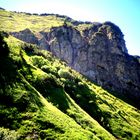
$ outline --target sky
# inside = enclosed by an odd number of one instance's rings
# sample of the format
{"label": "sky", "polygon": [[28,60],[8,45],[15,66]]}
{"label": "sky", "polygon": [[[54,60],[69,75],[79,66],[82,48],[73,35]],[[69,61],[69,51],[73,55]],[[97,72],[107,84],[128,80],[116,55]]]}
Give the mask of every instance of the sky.
{"label": "sky", "polygon": [[126,46],[128,49],[129,54],[134,55],[139,55],[140,57],[140,0],[0,0],[0,7],[1,7],[7,10],[14,11],[18,11],[36,13],[51,13],[69,16],[70,17],[76,20],[84,21],[99,22],[111,21],[112,22],[119,26],[124,35],[124,38],[126,42]]}

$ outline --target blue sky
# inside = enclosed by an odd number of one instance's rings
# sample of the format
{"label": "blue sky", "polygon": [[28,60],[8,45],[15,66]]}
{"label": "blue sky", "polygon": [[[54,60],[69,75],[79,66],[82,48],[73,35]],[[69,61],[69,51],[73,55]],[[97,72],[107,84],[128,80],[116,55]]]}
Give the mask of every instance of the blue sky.
{"label": "blue sky", "polygon": [[125,42],[126,40],[126,45],[130,54],[135,55],[140,55],[140,0],[0,0],[0,7],[2,7],[8,10],[15,11],[20,11],[36,13],[52,13],[66,15],[76,20],[97,22],[101,22],[110,21],[114,23],[120,27],[125,36],[124,35]]}

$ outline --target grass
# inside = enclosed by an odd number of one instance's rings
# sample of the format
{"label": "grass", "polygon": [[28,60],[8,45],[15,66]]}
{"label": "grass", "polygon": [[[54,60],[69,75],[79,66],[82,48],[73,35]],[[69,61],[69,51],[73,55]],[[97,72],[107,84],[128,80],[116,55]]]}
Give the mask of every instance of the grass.
{"label": "grass", "polygon": [[2,30],[9,32],[19,31],[23,30],[27,28],[31,29],[31,30],[36,32],[39,31],[50,31],[48,30],[52,27],[57,27],[63,25],[64,21],[65,20],[58,17],[55,15],[42,16],[34,15],[31,16],[24,13],[20,13],[20,14],[18,13],[7,11],[0,10],[0,22],[3,24],[0,24],[0,29],[4,29]]}
{"label": "grass", "polygon": [[[29,15],[25,13],[20,13],[8,11],[5,11],[0,9],[0,22],[3,24],[0,24],[0,29],[1,29],[8,32],[15,32],[23,30],[27,28],[28,28],[34,32],[45,31],[49,32],[52,27],[58,27],[64,25],[65,22],[67,17],[59,16],[54,14],[45,16],[33,15]],[[80,23],[76,28],[81,31],[87,28],[92,26],[92,24]],[[67,21],[67,24],[70,26],[76,26],[71,22],[75,22],[71,19],[71,21]]]}

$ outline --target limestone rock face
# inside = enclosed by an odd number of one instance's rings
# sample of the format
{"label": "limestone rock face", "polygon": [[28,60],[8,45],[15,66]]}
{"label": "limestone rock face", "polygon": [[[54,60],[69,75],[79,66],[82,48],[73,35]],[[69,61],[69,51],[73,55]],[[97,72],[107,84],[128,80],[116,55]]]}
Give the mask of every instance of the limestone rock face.
{"label": "limestone rock face", "polygon": [[93,81],[105,88],[109,90],[114,91],[119,95],[125,96],[135,102],[136,102],[138,107],[140,107],[140,65],[138,57],[137,58],[129,55],[126,47],[122,32],[116,25],[110,22],[106,22],[102,24],[97,23],[90,27],[80,31],[76,26],[72,26],[64,25],[60,27],[55,27],[51,28],[50,32],[40,32],[34,35],[30,30],[26,30],[16,33],[12,33],[12,35],[24,41],[31,43],[35,43],[39,45],[42,49],[46,49],[65,62],[74,69],[86,76]]}
{"label": "limestone rock face", "polygon": [[27,29],[24,30],[19,32],[11,32],[10,34],[15,37],[19,39],[28,43],[37,44],[38,44],[38,39],[31,30],[27,28]]}

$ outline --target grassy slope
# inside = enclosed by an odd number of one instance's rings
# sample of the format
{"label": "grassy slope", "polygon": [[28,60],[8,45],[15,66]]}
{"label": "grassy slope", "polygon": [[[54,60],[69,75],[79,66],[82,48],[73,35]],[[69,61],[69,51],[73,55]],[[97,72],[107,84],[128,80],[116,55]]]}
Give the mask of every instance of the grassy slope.
{"label": "grassy slope", "polygon": [[23,29],[28,28],[34,31],[42,31],[42,30],[46,31],[50,29],[51,27],[55,26],[55,27],[57,26],[61,26],[63,24],[64,20],[64,19],[59,18],[54,15],[55,16],[45,16],[45,17],[34,15],[31,16],[23,13],[18,14],[18,13],[11,12],[0,10],[0,22],[3,24],[0,24],[0,29],[3,29],[5,31],[16,31],[25,30]]}
{"label": "grassy slope", "polygon": [[115,139],[113,136],[126,139],[139,139],[140,119],[140,114],[136,109],[111,95],[100,87],[99,87],[88,81],[79,74],[66,66],[66,64],[52,57],[51,54],[45,51],[40,51],[34,48],[32,50],[24,49],[29,47],[28,46],[24,47],[23,43],[12,37],[8,37],[7,41],[10,47],[10,57],[1,59],[1,83],[5,83],[1,87],[1,109],[0,113],[1,121],[1,129],[0,133],[2,138],[3,134],[8,137],[18,137],[21,139],[33,139],[36,137],[42,139],[46,137],[54,139],[91,139],[95,138],[104,139]]}
{"label": "grassy slope", "polygon": [[[10,50],[10,56],[7,58],[0,58],[0,65],[1,70],[0,81],[0,120],[1,127],[0,132],[0,137],[10,137],[10,139],[18,137],[21,139],[43,139],[46,137],[52,139],[96,139],[114,139],[113,134],[116,138],[127,139],[140,139],[139,129],[140,131],[140,112],[136,109],[115,97],[108,93],[108,92],[88,81],[78,73],[72,70],[64,63],[51,56],[51,54],[44,51],[40,51],[29,45],[22,45],[22,42],[10,36],[6,41],[8,42]],[[0,29],[7,31],[18,31],[27,28],[27,21],[29,28],[35,31],[46,30],[53,26],[59,26],[64,22],[60,18],[56,20],[55,16],[40,17],[38,16],[31,16],[3,11],[0,12],[2,24],[0,24]],[[40,22],[40,26],[36,23]]]}
{"label": "grassy slope", "polygon": [[[35,15],[28,15],[24,13],[17,13],[8,11],[0,10],[0,20],[1,24],[0,25],[0,29],[1,29],[8,32],[20,31],[25,29],[28,28],[33,31],[35,32],[42,31],[49,31],[50,28],[55,27],[62,26],[66,20],[66,17],[60,17],[56,15],[41,16]],[[76,28],[79,30],[83,30],[88,27],[92,25],[93,24],[81,24]],[[70,21],[67,21],[67,24],[73,25],[72,24]]]}
{"label": "grassy slope", "polygon": [[[104,129],[93,119],[84,112],[81,108],[77,106],[74,102],[65,92],[61,85],[55,85],[55,77],[48,79],[53,75],[44,72],[40,69],[33,65],[31,59],[33,57],[30,53],[29,57],[21,48],[20,46],[20,41],[17,41],[14,37],[9,37],[9,39],[7,40],[10,47],[10,57],[6,57],[1,59],[1,75],[0,79],[1,83],[0,92],[0,100],[1,98],[0,107],[1,107],[0,114],[1,120],[0,127],[1,125],[0,133],[0,137],[3,139],[10,137],[10,139],[36,139],[34,138],[41,139],[47,138],[54,139],[91,139],[96,138],[94,139],[102,138],[106,139],[111,138],[109,139],[114,139],[112,135],[110,134]],[[78,114],[77,119],[86,120],[90,122],[92,127],[96,128],[94,133],[91,132],[95,130],[93,128],[89,129],[90,127],[86,129],[83,127],[72,118],[65,113],[54,106],[53,103],[48,103],[49,99],[47,98],[45,99],[41,94],[35,87],[39,83],[45,78],[50,80],[50,86],[52,85],[51,89],[46,87],[46,91],[47,89],[49,94],[59,94],[56,96],[65,96],[63,104],[68,99],[67,110],[69,107],[69,112],[76,113]],[[59,97],[54,97],[54,101],[59,101]],[[55,86],[59,86],[58,93]],[[43,88],[43,84],[39,85]],[[44,92],[43,95],[45,95],[45,90]],[[62,65],[58,63],[58,65]]]}

